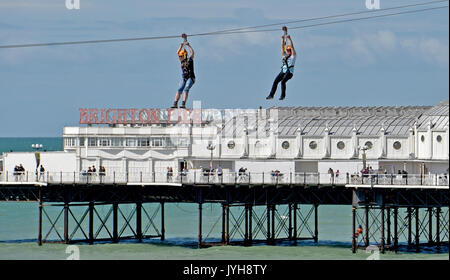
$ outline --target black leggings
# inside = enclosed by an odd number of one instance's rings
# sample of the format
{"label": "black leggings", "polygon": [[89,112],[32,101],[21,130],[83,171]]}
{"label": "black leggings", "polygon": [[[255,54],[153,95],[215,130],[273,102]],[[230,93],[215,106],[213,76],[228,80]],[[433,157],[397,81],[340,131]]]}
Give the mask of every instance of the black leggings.
{"label": "black leggings", "polygon": [[275,79],[273,83],[272,90],[271,88],[270,96],[273,97],[277,89],[278,84],[281,82],[281,91],[282,89],[281,97],[285,97],[286,89],[286,82],[293,77],[293,74],[289,72],[286,73],[280,72],[276,78]]}

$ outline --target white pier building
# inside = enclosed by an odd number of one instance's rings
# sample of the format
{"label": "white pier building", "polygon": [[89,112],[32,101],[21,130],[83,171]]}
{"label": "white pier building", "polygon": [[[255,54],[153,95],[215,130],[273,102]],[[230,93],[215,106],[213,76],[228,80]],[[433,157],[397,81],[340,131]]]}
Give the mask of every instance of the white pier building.
{"label": "white pier building", "polygon": [[[276,169],[285,180],[297,180],[301,174],[323,174],[323,180],[328,180],[330,167],[336,180],[355,176],[361,172],[364,162],[375,174],[398,174],[399,170],[419,176],[439,175],[435,180],[447,179],[449,164],[449,105],[447,100],[433,106],[373,107],[273,107],[268,109],[231,111],[223,110],[196,110],[202,117],[195,117],[195,111],[174,110],[170,112],[166,110],[108,109],[80,109],[80,126],[64,127],[64,152],[39,152],[39,162],[52,177],[64,180],[74,177],[78,178],[94,165],[98,173],[100,165],[105,167],[105,179],[118,181],[122,180],[149,181],[167,180],[167,168],[172,167],[174,180],[180,180],[183,169],[191,175],[184,177],[194,181],[195,172],[212,167],[217,170],[220,165],[225,177],[237,179],[241,167],[257,181],[268,180]],[[2,154],[2,181],[8,180],[6,173],[12,174],[15,165],[21,163],[27,171],[35,172],[37,163],[35,152],[12,152]]]}

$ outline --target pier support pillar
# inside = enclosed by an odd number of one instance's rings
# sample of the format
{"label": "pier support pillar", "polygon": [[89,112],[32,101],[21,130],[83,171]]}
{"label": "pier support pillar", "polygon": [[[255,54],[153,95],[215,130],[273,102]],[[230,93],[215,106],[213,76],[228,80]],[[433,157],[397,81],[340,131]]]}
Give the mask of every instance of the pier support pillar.
{"label": "pier support pillar", "polygon": [[161,241],[164,241],[165,239],[165,206],[164,202],[161,202]]}
{"label": "pier support pillar", "polygon": [[201,248],[202,246],[202,203],[199,203],[199,216],[198,235],[198,248]]}
{"label": "pier support pillar", "polygon": [[419,252],[420,250],[420,222],[419,211],[419,207],[415,207],[415,233],[416,231],[415,238],[415,246],[416,252]]}
{"label": "pier support pillar", "polygon": [[41,246],[42,246],[42,216],[43,208],[42,199],[41,188],[39,188],[39,219],[38,224],[38,245]]}
{"label": "pier support pillar", "polygon": [[248,220],[249,226],[248,225],[249,234],[248,236],[249,242],[248,246],[249,245],[251,246],[253,242],[253,223],[252,225],[253,217],[253,207],[252,205],[248,205],[248,215],[249,215]]}
{"label": "pier support pillar", "polygon": [[297,213],[298,205],[299,204],[295,203],[293,205],[293,232],[294,230],[293,235],[294,245],[297,245]]}
{"label": "pier support pillar", "polygon": [[289,203],[288,206],[289,210],[288,208],[288,238],[291,242],[292,238],[292,212],[293,208],[291,203]]}
{"label": "pier support pillar", "polygon": [[226,209],[226,230],[225,234],[226,244],[229,245],[230,243],[230,208],[229,204],[227,204],[225,205]]}
{"label": "pier support pillar", "polygon": [[267,218],[267,244],[270,244],[271,242],[271,214],[270,216],[271,209],[271,205],[267,204],[267,214],[266,212]]}
{"label": "pier support pillar", "polygon": [[66,201],[64,204],[64,242],[65,244],[69,244],[69,205]]}
{"label": "pier support pillar", "polygon": [[356,230],[356,209],[354,206],[352,209],[352,252],[355,253],[356,253],[357,249]]}
{"label": "pier support pillar", "polygon": [[398,250],[398,207],[394,207],[394,240],[394,250],[397,254]]}
{"label": "pier support pillar", "polygon": [[138,241],[138,242],[142,242],[142,202],[138,201],[136,204],[136,233]]}
{"label": "pier support pillar", "polygon": [[92,202],[89,202],[89,244],[91,244],[91,246],[94,242],[94,202],[90,201]]}
{"label": "pier support pillar", "polygon": [[387,225],[387,238],[386,245],[391,246],[392,242],[391,237],[391,207],[387,207],[387,219],[386,217]]}
{"label": "pier support pillar", "polygon": [[434,208],[430,207],[428,209],[428,216],[429,220],[428,225],[429,223],[428,234],[428,242],[430,246],[433,245],[433,224],[432,226],[433,218],[433,209]]}
{"label": "pier support pillar", "polygon": [[370,230],[369,215],[369,207],[367,204],[365,207],[365,223],[366,221],[365,230],[365,246],[368,247],[369,245],[369,234]]}
{"label": "pier support pillar", "polygon": [[249,237],[249,218],[248,207],[247,203],[244,207],[244,228],[245,226],[244,233],[244,246],[248,245]]}
{"label": "pier support pillar", "polygon": [[407,210],[408,229],[408,248],[409,250],[412,246],[412,211],[411,207],[408,207]]}
{"label": "pier support pillar", "polygon": [[441,248],[439,247],[441,246],[440,241],[440,219],[441,207],[437,207],[436,212],[436,235],[437,251],[440,251]]}
{"label": "pier support pillar", "polygon": [[272,227],[271,234],[271,243],[274,244],[275,244],[276,235],[275,218],[276,205],[272,205],[271,208],[272,208],[271,219],[272,219],[271,226]]}
{"label": "pier support pillar", "polygon": [[116,202],[112,204],[113,208],[113,243],[118,243],[119,240],[118,235],[118,202],[117,204]]}
{"label": "pier support pillar", "polygon": [[224,244],[226,243],[226,213],[225,204],[222,204],[222,228],[221,243]]}
{"label": "pier support pillar", "polygon": [[318,206],[316,203],[314,206],[315,223],[314,226],[315,226],[314,233],[314,242],[317,243],[318,241],[318,232],[319,234],[318,227]]}
{"label": "pier support pillar", "polygon": [[385,207],[386,206],[382,205],[381,210],[381,253],[385,254]]}
{"label": "pier support pillar", "polygon": [[201,248],[202,246],[202,190],[200,189],[198,189],[198,204],[199,214],[198,219],[199,217],[198,228],[198,248]]}

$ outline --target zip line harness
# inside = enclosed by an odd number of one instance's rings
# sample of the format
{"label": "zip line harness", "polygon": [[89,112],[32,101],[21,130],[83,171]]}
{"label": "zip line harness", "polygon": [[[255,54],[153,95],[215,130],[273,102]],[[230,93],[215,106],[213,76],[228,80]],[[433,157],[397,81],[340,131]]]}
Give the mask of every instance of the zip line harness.
{"label": "zip line harness", "polygon": [[[285,55],[286,53],[288,48],[291,48],[291,46],[287,47],[287,38],[288,34],[287,27],[285,26],[283,26],[282,29],[284,31],[283,44],[283,51]],[[294,65],[289,66],[287,61],[290,56],[290,55],[288,56],[284,56],[283,59],[283,64],[286,66],[287,72],[290,72],[290,69],[294,67]]]}

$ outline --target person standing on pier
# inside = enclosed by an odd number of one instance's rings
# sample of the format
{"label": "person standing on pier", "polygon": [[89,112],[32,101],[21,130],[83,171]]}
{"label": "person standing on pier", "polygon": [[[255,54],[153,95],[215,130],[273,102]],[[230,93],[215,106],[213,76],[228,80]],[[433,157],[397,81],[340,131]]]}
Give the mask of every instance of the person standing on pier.
{"label": "person standing on pier", "polygon": [[45,172],[45,167],[44,169],[43,165],[40,165],[39,176],[38,181],[40,181],[42,177],[43,177]]}
{"label": "person standing on pier", "polygon": [[18,168],[20,181],[21,181],[22,183],[23,179],[25,173],[25,169],[21,163]]}
{"label": "person standing on pier", "polygon": [[167,173],[166,175],[167,179],[167,183],[171,182],[172,181],[173,171],[172,167],[167,167]]}
{"label": "person standing on pier", "polygon": [[19,166],[15,165],[13,173],[16,183],[18,181],[19,171]]}

